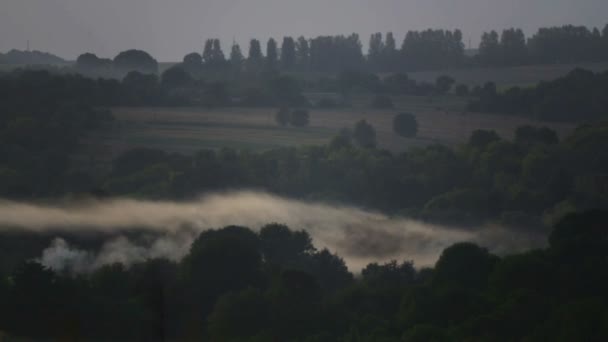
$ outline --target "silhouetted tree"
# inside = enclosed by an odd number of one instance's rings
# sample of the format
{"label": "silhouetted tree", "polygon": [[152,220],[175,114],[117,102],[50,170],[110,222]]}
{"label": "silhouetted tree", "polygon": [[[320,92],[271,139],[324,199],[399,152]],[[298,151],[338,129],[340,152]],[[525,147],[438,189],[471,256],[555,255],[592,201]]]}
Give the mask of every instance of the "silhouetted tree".
{"label": "silhouetted tree", "polygon": [[414,115],[410,113],[400,113],[394,117],[393,124],[393,131],[397,134],[403,137],[412,137],[416,136],[418,129],[418,124],[416,119]]}
{"label": "silhouetted tree", "polygon": [[259,40],[253,39],[250,42],[248,57],[247,61],[249,70],[251,71],[255,71],[259,69],[263,62],[263,58],[261,47]]}
{"label": "silhouetted tree", "polygon": [[245,60],[240,48],[240,47],[237,43],[233,43],[232,47],[231,48],[230,59],[230,63],[233,69],[239,71],[242,69],[244,61]]}
{"label": "silhouetted tree", "polygon": [[309,41],[305,38],[301,36],[297,39],[296,46],[296,63],[300,69],[304,70],[308,70],[310,66],[310,50]]}
{"label": "silhouetted tree", "polygon": [[290,120],[290,112],[288,108],[283,107],[278,110],[275,116],[275,120],[278,125],[282,126],[286,126],[289,124]]}
{"label": "silhouetted tree", "polygon": [[309,112],[306,110],[302,109],[299,109],[295,110],[291,113],[290,122],[293,126],[298,127],[303,127],[308,126],[309,122]]}
{"label": "silhouetted tree", "polygon": [[158,62],[147,53],[143,51],[139,50],[129,50],[120,53],[115,57],[113,61],[115,68],[123,72],[137,71],[143,73],[151,73],[156,74],[158,71]]}
{"label": "silhouetted tree", "polygon": [[355,124],[353,134],[353,138],[357,145],[361,147],[368,148],[374,148],[376,145],[376,134],[375,130],[372,125],[366,122],[366,120],[361,120]]}
{"label": "silhouetted tree", "polygon": [[284,70],[290,70],[294,68],[297,60],[296,55],[296,44],[293,38],[289,37],[284,37],[282,44],[281,51],[281,65]]}
{"label": "silhouetted tree", "polygon": [[276,69],[278,62],[278,56],[277,45],[276,41],[272,38],[270,38],[267,43],[266,56],[266,64],[268,68],[272,70]]}

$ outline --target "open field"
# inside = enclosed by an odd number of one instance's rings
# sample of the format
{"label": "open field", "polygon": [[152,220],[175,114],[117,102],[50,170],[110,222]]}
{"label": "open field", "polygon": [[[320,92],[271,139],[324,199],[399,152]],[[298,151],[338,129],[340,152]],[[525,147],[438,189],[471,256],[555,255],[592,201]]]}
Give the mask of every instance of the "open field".
{"label": "open field", "polygon": [[[114,108],[113,113],[117,120],[113,129],[92,134],[84,145],[89,147],[89,153],[111,157],[133,147],[149,147],[189,154],[202,149],[228,147],[237,149],[264,150],[282,146],[315,145],[328,143],[343,127],[351,127],[360,119],[368,120],[377,130],[379,147],[396,152],[402,152],[413,146],[422,146],[437,143],[454,145],[465,142],[474,129],[495,129],[502,137],[511,138],[516,127],[525,124],[539,124],[526,119],[504,116],[463,112],[458,101],[453,98],[438,100],[432,103],[423,98],[404,98],[396,101],[397,109],[389,110],[375,110],[359,106],[328,110],[311,110],[310,126],[304,128],[278,127],[274,121],[275,108],[226,108],[218,109],[196,108]],[[402,111],[408,111],[416,114],[419,124],[419,133],[416,138],[408,139],[395,135],[392,130],[392,121],[395,114]],[[565,124],[549,124],[562,136],[571,131],[574,126]]]}

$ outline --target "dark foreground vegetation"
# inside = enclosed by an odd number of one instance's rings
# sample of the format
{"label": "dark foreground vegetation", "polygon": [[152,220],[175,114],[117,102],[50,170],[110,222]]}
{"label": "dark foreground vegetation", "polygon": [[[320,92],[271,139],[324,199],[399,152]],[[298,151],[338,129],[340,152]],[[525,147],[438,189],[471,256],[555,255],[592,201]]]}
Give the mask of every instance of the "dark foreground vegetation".
{"label": "dark foreground vegetation", "polygon": [[[357,278],[350,274],[341,259],[326,250],[317,251],[306,233],[275,224],[266,226],[257,234],[244,227],[229,227],[202,233],[194,243],[188,255],[179,263],[163,260],[152,260],[126,268],[118,263],[80,274],[73,274],[46,269],[35,261],[23,262],[10,272],[0,275],[0,329],[13,335],[42,339],[158,341],[177,340],[221,341],[604,341],[608,337],[607,322],[608,250],[606,225],[608,213],[600,210],[568,216],[557,225],[550,236],[548,248],[500,258],[472,243],[459,243],[445,249],[434,268],[418,269],[409,261],[368,265]],[[14,243],[20,241],[5,232],[1,240]]]}

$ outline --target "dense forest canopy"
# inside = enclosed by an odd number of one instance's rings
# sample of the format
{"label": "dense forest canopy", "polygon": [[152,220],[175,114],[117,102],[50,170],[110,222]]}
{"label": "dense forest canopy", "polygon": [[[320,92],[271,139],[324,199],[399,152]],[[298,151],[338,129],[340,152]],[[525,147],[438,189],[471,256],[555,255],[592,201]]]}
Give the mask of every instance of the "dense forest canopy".
{"label": "dense forest canopy", "polygon": [[[606,232],[607,212],[593,211],[570,215],[557,224],[549,238],[549,248],[499,257],[472,243],[458,243],[444,250],[434,268],[418,268],[410,261],[395,261],[382,264],[371,263],[357,277],[347,270],[342,259],[329,251],[316,249],[308,234],[279,224],[269,224],[256,233],[245,227],[232,226],[201,233],[180,263],[162,259],[150,260],[126,267],[121,264],[106,265],[83,273],[72,273],[44,267],[37,261],[24,261],[12,270],[0,272],[0,329],[9,333],[38,339],[55,338],[97,340],[161,341],[166,340],[239,341],[346,341],[561,340],[601,341],[605,339],[606,296],[604,287],[608,286]],[[36,245],[36,237],[2,232],[2,243],[31,247]],[[2,259],[15,257],[2,248]]]}

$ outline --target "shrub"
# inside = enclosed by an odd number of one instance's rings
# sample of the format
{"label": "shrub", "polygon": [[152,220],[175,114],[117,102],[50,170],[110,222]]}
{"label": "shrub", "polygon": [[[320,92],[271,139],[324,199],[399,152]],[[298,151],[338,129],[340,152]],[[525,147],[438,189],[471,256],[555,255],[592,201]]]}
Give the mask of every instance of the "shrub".
{"label": "shrub", "polygon": [[360,120],[355,126],[353,134],[353,138],[356,143],[361,147],[368,148],[374,148],[376,145],[376,134],[375,130],[372,125],[366,122],[366,120]]}
{"label": "shrub", "polygon": [[290,114],[289,109],[285,108],[282,108],[276,113],[275,118],[276,123],[281,126],[286,126],[289,124],[290,120]]}
{"label": "shrub", "polygon": [[307,110],[301,109],[297,109],[299,110],[295,110],[291,113],[290,122],[293,126],[299,127],[303,127],[308,125],[309,123],[309,113]]}
{"label": "shrub", "polygon": [[418,124],[416,119],[414,115],[410,113],[400,113],[394,117],[393,124],[393,129],[395,133],[403,137],[412,137],[416,136],[418,129]]}

